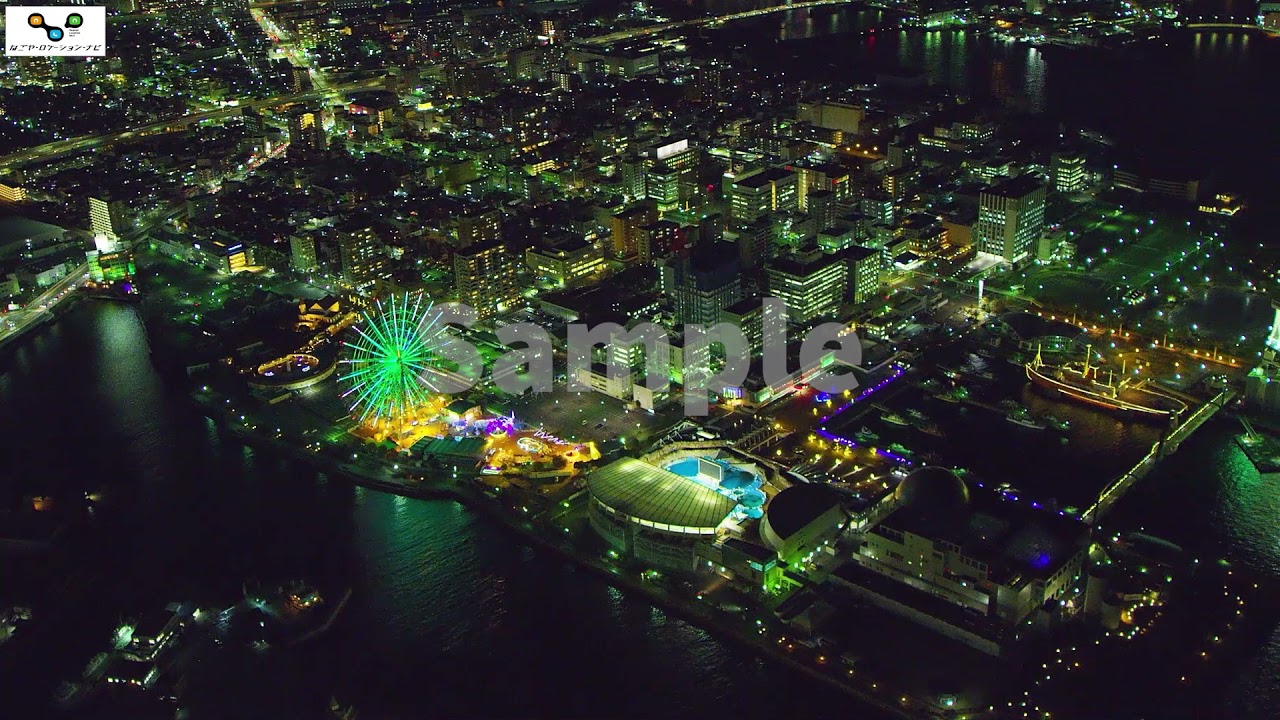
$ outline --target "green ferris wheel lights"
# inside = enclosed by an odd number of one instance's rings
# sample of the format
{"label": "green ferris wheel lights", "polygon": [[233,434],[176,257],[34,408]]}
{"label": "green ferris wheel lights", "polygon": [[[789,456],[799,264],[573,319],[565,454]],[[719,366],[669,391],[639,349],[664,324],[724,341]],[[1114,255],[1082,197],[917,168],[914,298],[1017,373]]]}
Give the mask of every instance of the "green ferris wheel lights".
{"label": "green ferris wheel lights", "polygon": [[363,327],[355,327],[356,338],[346,343],[347,357],[341,361],[347,369],[339,378],[350,387],[341,396],[351,401],[350,410],[359,422],[376,421],[395,422],[423,406],[437,389],[430,379],[443,325],[431,302],[423,303],[420,294],[415,300],[406,295],[398,300],[393,296],[385,306],[379,301],[373,311],[365,314]]}

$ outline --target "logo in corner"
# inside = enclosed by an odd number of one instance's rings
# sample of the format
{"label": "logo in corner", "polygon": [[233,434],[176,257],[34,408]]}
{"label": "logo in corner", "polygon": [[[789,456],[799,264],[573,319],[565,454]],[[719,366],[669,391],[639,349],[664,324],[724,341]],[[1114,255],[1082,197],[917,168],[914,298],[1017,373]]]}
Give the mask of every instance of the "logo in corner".
{"label": "logo in corner", "polygon": [[5,10],[5,56],[105,56],[105,6],[77,6],[75,12],[67,12],[67,6],[7,6]]}

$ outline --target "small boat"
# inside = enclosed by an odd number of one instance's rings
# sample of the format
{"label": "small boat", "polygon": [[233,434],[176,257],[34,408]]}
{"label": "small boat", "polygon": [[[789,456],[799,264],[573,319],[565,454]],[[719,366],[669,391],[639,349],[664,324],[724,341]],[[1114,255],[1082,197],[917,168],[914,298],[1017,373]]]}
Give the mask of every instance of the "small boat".
{"label": "small boat", "polygon": [[1046,425],[1035,418],[1024,408],[1009,411],[1005,419],[1014,424],[1031,429],[1042,430],[1046,429]]}
{"label": "small boat", "polygon": [[860,443],[865,444],[873,443],[879,439],[879,435],[875,433],[865,426],[863,426],[860,430],[855,433],[855,440]]}
{"label": "small boat", "polygon": [[937,391],[940,387],[940,382],[935,378],[929,378],[922,382],[922,388],[928,390]]}
{"label": "small boat", "polygon": [[914,426],[916,430],[935,437],[942,437],[943,433],[938,425],[934,423],[925,423]]}
{"label": "small boat", "polygon": [[912,451],[900,444],[894,443],[889,446],[888,450],[889,452],[904,458],[911,458],[914,454]]}
{"label": "small boat", "polygon": [[917,409],[913,409],[906,410],[906,414],[909,420],[914,424],[920,424],[929,423],[929,417]]}
{"label": "small boat", "polygon": [[890,424],[900,426],[906,426],[910,424],[908,420],[901,415],[890,412],[881,417],[883,421]]}

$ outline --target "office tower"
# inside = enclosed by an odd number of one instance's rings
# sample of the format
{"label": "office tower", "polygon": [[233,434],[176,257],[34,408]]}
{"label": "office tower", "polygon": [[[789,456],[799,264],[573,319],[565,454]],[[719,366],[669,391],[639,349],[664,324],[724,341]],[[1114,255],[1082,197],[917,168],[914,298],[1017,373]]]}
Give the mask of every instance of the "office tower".
{"label": "office tower", "polygon": [[1003,182],[981,192],[979,198],[979,218],[974,230],[979,251],[998,256],[1009,262],[1019,261],[1031,252],[1044,229],[1044,222],[1046,191],[1044,186],[1034,175],[1025,175]]}
{"label": "office tower", "polygon": [[680,172],[671,168],[664,163],[659,163],[649,170],[646,175],[646,197],[655,204],[660,214],[677,209],[680,205],[681,198],[680,185]]}
{"label": "office tower", "polygon": [[722,310],[720,318],[722,322],[727,322],[740,328],[746,338],[753,356],[757,356],[761,353],[763,345],[763,304],[761,298],[751,298],[738,301]]}
{"label": "office tower", "polygon": [[625,210],[613,216],[612,221],[612,248],[615,255],[622,258],[636,257],[639,252],[639,234],[642,228],[658,221],[658,213],[656,207],[651,203],[646,202]]}
{"label": "office tower", "polygon": [[637,235],[637,252],[639,260],[645,264],[673,257],[683,257],[688,255],[689,247],[689,231],[678,223],[668,220],[660,220],[640,229]]}
{"label": "office tower", "polygon": [[799,207],[797,176],[795,172],[781,168],[770,168],[733,181],[731,188],[731,211],[734,222],[739,226],[746,225],[763,216],[776,212],[796,211]]}
{"label": "office tower", "polygon": [[882,251],[862,246],[854,245],[841,251],[845,259],[847,278],[846,277],[845,299],[857,303],[861,303],[875,296],[879,288],[883,266]]}
{"label": "office tower", "polygon": [[814,226],[820,230],[831,226],[835,221],[837,207],[834,192],[827,190],[815,190],[808,193],[807,202],[807,214],[814,219]]}
{"label": "office tower", "polygon": [[300,273],[308,273],[313,272],[319,268],[319,264],[316,249],[315,239],[309,235],[291,235],[290,240],[290,247],[291,259],[290,266],[293,271]]}
{"label": "office tower", "polygon": [[486,322],[499,315],[515,308],[520,298],[518,280],[518,258],[502,240],[480,242],[456,251],[453,260],[454,278],[459,302],[475,309],[479,322]]}
{"label": "office tower", "polygon": [[867,217],[874,223],[889,225],[894,225],[895,215],[893,203],[883,191],[875,191],[862,198],[859,203],[860,212]]}
{"label": "office tower", "polygon": [[113,200],[107,194],[100,197],[89,197],[88,201],[91,233],[96,236],[101,235],[112,240],[117,240],[127,231],[126,204],[121,200]]}
{"label": "office tower", "polygon": [[719,321],[721,311],[738,301],[741,297],[740,269],[736,254],[731,248],[720,243],[707,243],[696,248],[689,258],[679,258],[672,260],[664,270],[671,275],[669,293],[674,301],[676,322],[683,324],[699,323],[709,326]]}
{"label": "office tower", "polygon": [[1051,163],[1051,172],[1055,191],[1061,192],[1079,192],[1085,188],[1085,157],[1075,154],[1054,154]]}
{"label": "office tower", "polygon": [[814,244],[794,253],[777,257],[770,261],[766,269],[769,294],[786,302],[788,315],[791,320],[798,323],[804,323],[820,317],[836,317],[846,295],[847,267],[843,253],[825,253]]}
{"label": "office tower", "polygon": [[773,220],[767,216],[762,216],[740,228],[737,232],[738,255],[740,264],[743,269],[752,270],[763,266],[766,261],[772,257],[773,243]]}
{"label": "office tower", "polygon": [[525,256],[526,265],[535,278],[552,281],[562,286],[572,286],[598,275],[605,270],[605,261],[598,245],[580,236],[567,233],[559,236],[544,238],[534,247],[527,248]]}
{"label": "office tower", "polygon": [[295,108],[289,112],[288,119],[289,154],[294,157],[304,158],[313,156],[323,151],[327,145],[320,111],[308,108]]}
{"label": "office tower", "polygon": [[824,101],[825,102],[810,102],[798,104],[796,116],[798,120],[822,128],[839,131],[850,136],[857,135],[865,113],[862,107],[844,103]]}

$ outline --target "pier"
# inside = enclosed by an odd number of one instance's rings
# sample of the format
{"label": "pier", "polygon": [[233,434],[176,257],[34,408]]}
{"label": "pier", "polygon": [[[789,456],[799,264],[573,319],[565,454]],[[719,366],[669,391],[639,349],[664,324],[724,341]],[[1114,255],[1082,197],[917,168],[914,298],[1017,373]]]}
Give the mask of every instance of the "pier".
{"label": "pier", "polygon": [[1201,407],[1159,442],[1152,446],[1151,450],[1129,470],[1101,491],[1097,499],[1082,515],[1084,522],[1092,524],[1100,520],[1123,495],[1157,465],[1160,459],[1175,452],[1183,441],[1232,400],[1236,394],[1233,389],[1227,388]]}

